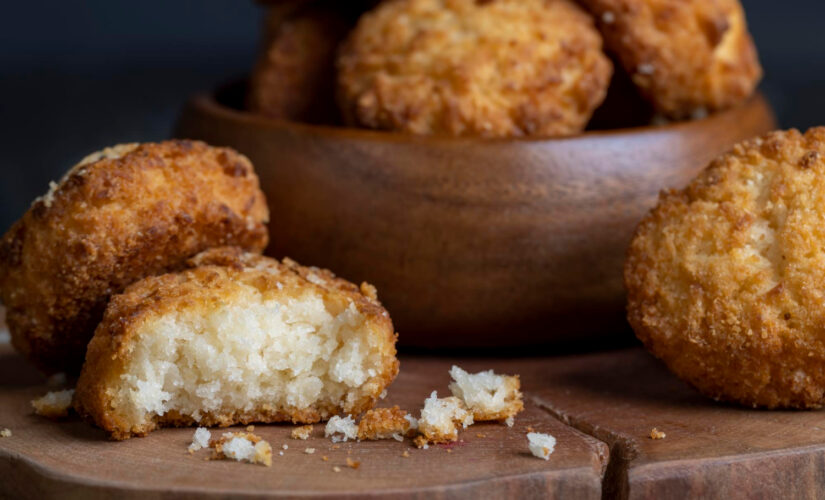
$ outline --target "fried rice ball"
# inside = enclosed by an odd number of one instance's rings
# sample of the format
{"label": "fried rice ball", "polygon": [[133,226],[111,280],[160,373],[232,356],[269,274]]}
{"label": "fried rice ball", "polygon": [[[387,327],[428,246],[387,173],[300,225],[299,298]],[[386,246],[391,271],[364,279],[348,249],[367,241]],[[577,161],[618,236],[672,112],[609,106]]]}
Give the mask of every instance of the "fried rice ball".
{"label": "fried rice ball", "polygon": [[605,39],[606,48],[617,57],[640,91],[653,105],[658,112],[672,119],[697,117],[736,105],[752,94],[762,74],[755,47],[747,28],[743,9],[738,0],[580,0],[592,12]]}
{"label": "fried rice ball", "polygon": [[640,225],[630,247],[624,273],[628,296],[628,318],[638,337],[653,354],[662,359],[674,373],[714,399],[767,408],[818,408],[825,402],[825,253],[825,128],[819,127],[802,134],[796,130],[774,132],[736,145],[732,151],[719,157],[684,190],[664,192],[655,208]]}
{"label": "fried rice ball", "polygon": [[582,132],[594,109],[604,100],[613,65],[602,52],[602,41],[589,15],[569,0],[390,0],[363,16],[342,47],[337,63],[339,101],[346,122],[371,128],[421,134],[499,137],[568,135]]}
{"label": "fried rice ball", "polygon": [[225,426],[261,422],[314,423],[340,413],[357,414],[370,409],[398,373],[393,325],[388,314],[377,299],[375,288],[365,283],[360,288],[321,269],[301,266],[288,259],[282,261],[244,252],[234,246],[209,250],[190,260],[191,269],[144,279],[113,298],[88,348],[87,358],[76,387],[74,406],[78,412],[119,439],[144,435],[159,426]]}
{"label": "fried rice ball", "polygon": [[201,142],[168,141],[156,143],[118,145],[88,156],[70,170],[14,224],[0,240],[0,298],[7,308],[7,319],[14,346],[45,372],[78,372],[88,344],[110,297],[138,279],[177,268],[188,258],[207,248],[230,244],[261,252],[267,244],[268,207],[249,159],[230,149],[211,147]]}
{"label": "fried rice ball", "polygon": [[247,107],[252,111],[274,118],[316,123],[334,123],[339,121],[335,99],[335,54],[338,45],[355,23],[354,16],[332,2],[306,2],[296,5],[273,6],[267,16],[263,47],[252,73],[247,98]]}

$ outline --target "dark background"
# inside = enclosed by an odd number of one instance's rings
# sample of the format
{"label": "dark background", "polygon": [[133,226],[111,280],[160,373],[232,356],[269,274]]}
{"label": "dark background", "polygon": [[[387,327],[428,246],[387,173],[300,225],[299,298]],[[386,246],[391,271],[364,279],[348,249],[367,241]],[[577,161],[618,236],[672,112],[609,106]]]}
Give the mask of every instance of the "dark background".
{"label": "dark background", "polygon": [[[160,0],[128,1],[95,0],[76,2],[5,2],[0,20],[0,206],[0,233],[22,214],[34,197],[46,192],[49,180],[57,180],[63,172],[86,154],[117,143],[169,138],[177,114],[188,96],[246,73],[254,60],[262,12],[251,0]],[[775,107],[781,126],[802,128],[825,123],[825,27],[825,3],[820,0],[747,0],[743,1],[766,74],[761,87]]]}

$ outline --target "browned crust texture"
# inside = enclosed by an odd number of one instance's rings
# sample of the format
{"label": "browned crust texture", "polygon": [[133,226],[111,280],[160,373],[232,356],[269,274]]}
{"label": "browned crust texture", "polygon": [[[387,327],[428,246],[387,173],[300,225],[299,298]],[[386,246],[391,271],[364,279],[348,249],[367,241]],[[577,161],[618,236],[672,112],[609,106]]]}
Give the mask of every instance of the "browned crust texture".
{"label": "browned crust texture", "polygon": [[410,421],[405,418],[407,412],[400,409],[397,405],[390,408],[378,408],[367,411],[359,421],[357,438],[360,440],[373,440],[390,439],[397,435],[402,436],[406,435],[410,428]]}
{"label": "browned crust texture", "polygon": [[[106,430],[116,439],[126,439],[134,435],[144,435],[159,426],[224,426],[262,422],[314,423],[340,413],[357,415],[371,408],[384,390],[397,375],[399,367],[395,348],[396,336],[389,316],[375,296],[373,287],[365,283],[360,288],[326,270],[302,266],[288,259],[281,261],[245,252],[236,247],[224,247],[205,251],[189,261],[190,270],[147,278],[128,287],[122,294],[113,296],[89,346],[86,361],[76,387],[74,405],[79,414]],[[352,304],[365,316],[372,335],[381,340],[383,367],[370,381],[376,381],[375,390],[350,403],[302,408],[282,408],[262,407],[250,412],[240,412],[232,408],[213,413],[207,413],[197,422],[188,416],[171,413],[156,417],[146,425],[134,426],[114,408],[113,397],[130,355],[130,346],[136,341],[135,332],[147,321],[183,309],[208,309],[234,301],[238,283],[254,287],[267,297],[298,297],[310,289],[320,292],[327,306],[342,310]]]}
{"label": "browned crust texture", "polygon": [[583,130],[593,111],[604,99],[613,67],[602,51],[602,41],[589,15],[569,0],[395,0],[384,2],[362,17],[342,47],[337,63],[339,101],[345,120],[350,124],[377,129],[402,131],[416,134],[467,135],[492,137],[573,135]]}
{"label": "browned crust texture", "polygon": [[733,106],[751,95],[762,74],[755,47],[747,28],[744,12],[738,0],[580,0],[592,12],[605,39],[606,49],[615,54],[640,91],[658,111],[671,118],[678,119],[693,117]]}
{"label": "browned crust texture", "polygon": [[819,127],[802,134],[796,130],[774,132],[736,145],[732,151],[719,157],[684,190],[663,192],[656,208],[641,222],[630,247],[624,273],[628,296],[628,318],[637,335],[652,353],[663,360],[674,373],[714,399],[767,408],[820,408],[825,400],[825,290],[825,169],[825,128]]}
{"label": "browned crust texture", "polygon": [[46,372],[76,371],[82,363],[87,344],[102,315],[109,297],[140,278],[180,267],[187,258],[209,247],[231,244],[261,252],[267,244],[268,209],[250,160],[231,149],[211,147],[201,142],[176,140],[159,143],[121,145],[90,156],[71,170],[46,196],[39,198],[0,240],[0,297],[8,310],[7,319],[15,347]]}

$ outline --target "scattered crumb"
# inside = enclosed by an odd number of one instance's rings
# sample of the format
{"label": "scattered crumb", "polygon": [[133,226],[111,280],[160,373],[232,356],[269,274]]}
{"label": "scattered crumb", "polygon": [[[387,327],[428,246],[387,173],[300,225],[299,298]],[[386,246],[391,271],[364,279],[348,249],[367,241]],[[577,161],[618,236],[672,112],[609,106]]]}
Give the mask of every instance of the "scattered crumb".
{"label": "scattered crumb", "polygon": [[7,428],[2,428],[4,429],[0,429],[0,438],[5,438],[10,437],[12,436],[12,432],[11,430]]}
{"label": "scattered crumb", "polygon": [[253,432],[255,428],[255,426],[253,425],[249,425],[246,427],[246,431],[249,432]]}
{"label": "scattered crumb", "polygon": [[208,445],[214,449],[213,458],[227,458],[257,464],[262,464],[266,466],[271,466],[272,462],[272,449],[269,443],[258,436],[254,434],[241,432],[226,432],[217,440],[212,440]]}
{"label": "scattered crumb", "polygon": [[283,451],[279,451],[279,456],[284,456],[284,452]]}
{"label": "scattered crumb", "polygon": [[45,395],[37,399],[30,401],[36,414],[49,418],[62,418],[67,416],[71,407],[74,389],[68,389],[68,390],[49,392]]}
{"label": "scattered crumb", "polygon": [[338,444],[331,446],[331,449],[336,450],[340,448],[340,445],[336,445]]}
{"label": "scattered crumb", "polygon": [[660,431],[656,428],[652,428],[650,432],[650,438],[656,440],[660,439],[664,439],[666,436],[665,432]]}
{"label": "scattered crumb", "polygon": [[325,437],[331,437],[333,442],[347,441],[349,439],[356,439],[358,431],[358,426],[354,421],[352,417],[348,415],[344,419],[337,415],[330,418],[325,428]]}
{"label": "scattered crumb", "polygon": [[532,432],[527,434],[529,449],[533,455],[548,461],[550,454],[553,453],[556,442],[556,440],[552,435]]}
{"label": "scattered crumb", "polygon": [[291,438],[296,439],[305,440],[309,438],[313,429],[313,425],[305,425],[294,428],[291,433]]}
{"label": "scattered crumb", "polygon": [[348,457],[346,461],[347,466],[353,469],[358,469],[360,466],[361,462],[359,461],[355,461]]}
{"label": "scattered crumb", "polygon": [[480,433],[476,433],[476,437],[479,438],[484,438],[487,436],[484,434]]}
{"label": "scattered crumb", "polygon": [[341,468],[337,466],[334,466],[333,469],[333,471],[337,473],[337,472],[341,472]]}
{"label": "scattered crumb", "polygon": [[429,447],[427,438],[422,435],[418,435],[414,440],[414,443],[418,448],[423,449],[428,449]]}
{"label": "scattered crumb", "polygon": [[191,454],[201,449],[209,447],[210,442],[211,438],[211,433],[208,429],[203,427],[200,427],[195,430],[192,441],[188,448],[189,453]]}
{"label": "scattered crumb", "polygon": [[473,415],[467,410],[463,401],[457,397],[439,398],[434,390],[426,400],[418,422],[418,430],[421,435],[415,439],[416,445],[420,447],[422,442],[433,443],[444,443],[456,441],[458,437],[458,426],[465,428],[474,423]]}
{"label": "scattered crumb", "polygon": [[534,432],[534,428],[531,426],[529,426],[526,428],[527,432]]}
{"label": "scattered crumb", "polygon": [[321,457],[323,461],[327,461],[330,459],[326,456],[323,456]]}
{"label": "scattered crumb", "polygon": [[409,458],[410,456],[410,454],[408,450],[405,450],[402,454],[401,456],[405,458]]}
{"label": "scattered crumb", "polygon": [[407,418],[407,412],[399,409],[398,405],[391,408],[380,408],[367,411],[361,419],[358,425],[357,438],[360,440],[373,440],[388,439],[392,438],[401,441],[403,440],[403,435],[407,433],[411,426],[411,421]]}
{"label": "scattered crumb", "polygon": [[447,448],[446,451],[447,453],[451,453],[454,451],[450,448]]}
{"label": "scattered crumb", "polygon": [[511,416],[509,417],[508,417],[504,420],[505,424],[509,427],[513,427],[514,425],[514,418],[515,417]]}
{"label": "scattered crumb", "polygon": [[287,444],[283,444],[282,447],[283,450],[288,450],[288,446]]}
{"label": "scattered crumb", "polygon": [[316,448],[307,448],[303,451],[307,454],[314,454],[316,450],[314,449]]}
{"label": "scattered crumb", "polygon": [[509,426],[513,426],[513,417],[523,409],[522,393],[520,391],[520,380],[518,374],[513,376],[497,374],[492,370],[471,374],[454,365],[449,372],[453,382],[448,386],[454,396],[462,400],[472,414],[475,421],[504,421]]}

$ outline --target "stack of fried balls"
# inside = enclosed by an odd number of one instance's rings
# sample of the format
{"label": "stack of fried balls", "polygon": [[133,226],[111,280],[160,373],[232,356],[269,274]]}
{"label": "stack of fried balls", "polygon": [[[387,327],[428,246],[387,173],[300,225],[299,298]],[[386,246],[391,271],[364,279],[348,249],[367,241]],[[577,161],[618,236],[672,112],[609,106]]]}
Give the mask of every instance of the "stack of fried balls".
{"label": "stack of fried balls", "polygon": [[274,118],[313,123],[334,124],[423,135],[494,137],[549,137],[579,134],[587,128],[605,128],[599,109],[636,117],[639,124],[696,118],[740,104],[752,94],[762,73],[739,0],[434,0],[269,0],[262,50],[251,77],[247,101],[248,110]]}

